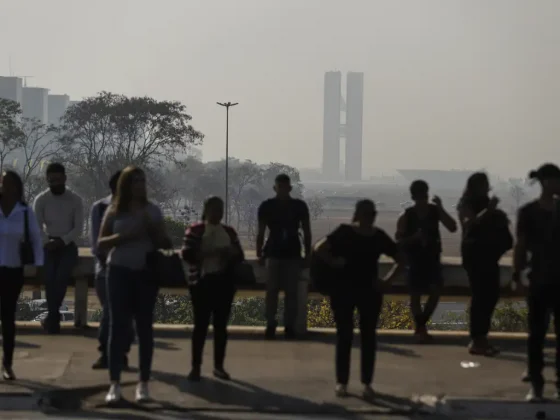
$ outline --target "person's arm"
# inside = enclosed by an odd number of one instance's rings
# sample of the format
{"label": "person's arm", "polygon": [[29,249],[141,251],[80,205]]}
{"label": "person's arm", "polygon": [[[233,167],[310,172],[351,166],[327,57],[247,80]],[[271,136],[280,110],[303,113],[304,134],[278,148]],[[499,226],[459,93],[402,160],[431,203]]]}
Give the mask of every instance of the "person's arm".
{"label": "person's arm", "polygon": [[259,206],[257,214],[258,224],[258,230],[256,240],[256,254],[259,259],[263,258],[263,251],[264,243],[266,228],[267,217],[266,216],[266,206],[267,200]]}
{"label": "person's arm", "polygon": [[100,210],[102,205],[101,202],[97,202],[92,206],[90,214],[90,237],[91,249],[92,255],[99,257],[98,247],[97,244],[101,225],[102,217]]}
{"label": "person's arm", "polygon": [[393,265],[386,275],[381,279],[384,285],[390,285],[394,280],[397,277],[401,274],[404,268],[405,264],[402,263],[402,258],[397,245],[384,231],[380,230],[378,232],[381,244],[381,250],[383,254],[393,259],[394,263]]}
{"label": "person's arm", "polygon": [[449,232],[454,233],[457,231],[457,223],[453,217],[446,211],[438,197],[435,204],[437,208],[440,221],[443,225]]}
{"label": "person's arm", "polygon": [[345,230],[343,226],[340,226],[327,236],[316,243],[313,250],[314,254],[319,258],[325,262],[325,263],[334,267],[339,267],[344,265],[345,261],[338,255],[345,236]]}
{"label": "person's arm", "polygon": [[44,252],[43,245],[42,232],[40,228],[35,214],[33,210],[28,206],[27,211],[28,224],[30,241],[32,242],[33,249],[34,255],[34,265],[39,267],[44,265]]}
{"label": "person's arm", "polygon": [[235,229],[231,226],[227,226],[226,228],[229,235],[231,239],[231,246],[227,249],[227,253],[226,257],[232,260],[241,262],[245,260],[244,252],[238,235]]}
{"label": "person's arm", "polygon": [[527,266],[527,256],[528,252],[526,239],[527,235],[527,214],[523,207],[518,213],[516,228],[516,239],[514,248],[513,265],[513,271],[512,280],[518,284],[521,282],[521,274]]}
{"label": "person's arm", "polygon": [[79,240],[83,232],[84,215],[82,198],[76,195],[74,202],[73,225],[72,229],[66,234],[61,237],[61,239],[65,245],[72,243],[79,244]]}
{"label": "person's arm", "polygon": [[400,248],[405,248],[409,245],[417,242],[422,239],[422,234],[420,229],[415,234],[410,236],[406,236],[407,220],[407,214],[406,212],[401,215],[397,221],[397,227],[395,235],[395,238]]}
{"label": "person's arm", "polygon": [[303,237],[305,256],[307,258],[309,258],[311,254],[312,240],[311,225],[309,209],[307,205],[304,201],[301,201],[302,205],[301,212],[302,212],[301,217],[301,226],[303,233]]}
{"label": "person's arm", "polygon": [[101,223],[100,232],[98,240],[98,248],[100,252],[107,253],[111,249],[134,238],[135,231],[131,231],[128,233],[113,233],[113,226],[115,218],[115,210],[113,207],[109,207],[106,212]]}
{"label": "person's arm", "polygon": [[45,221],[44,217],[45,207],[45,196],[41,194],[35,198],[33,205],[33,211],[35,215],[40,231],[41,235],[41,240],[44,246],[48,241],[48,237],[45,231]]}

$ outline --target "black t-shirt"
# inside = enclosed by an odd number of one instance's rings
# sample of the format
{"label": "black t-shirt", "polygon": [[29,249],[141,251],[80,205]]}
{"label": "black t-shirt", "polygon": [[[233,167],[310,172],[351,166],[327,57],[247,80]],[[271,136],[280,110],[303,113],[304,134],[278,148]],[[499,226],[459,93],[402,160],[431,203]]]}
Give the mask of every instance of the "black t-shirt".
{"label": "black t-shirt", "polygon": [[533,201],[520,208],[518,212],[516,231],[517,235],[525,238],[527,250],[530,254],[530,260],[529,264],[531,281],[546,282],[560,282],[560,206],[557,202],[553,210],[548,210],[543,208],[538,201]]}
{"label": "black t-shirt", "polygon": [[423,232],[423,239],[407,245],[406,252],[410,262],[421,262],[427,258],[439,258],[441,251],[441,236],[439,227],[440,221],[440,215],[439,210],[436,205],[430,204],[425,215],[421,218],[417,207],[411,207],[406,210],[404,215],[406,228],[404,234],[405,238],[413,236],[420,230]]}
{"label": "black t-shirt", "polygon": [[350,225],[340,225],[337,229],[332,232],[327,238],[332,250],[333,256],[343,258],[346,262],[344,269],[344,274],[345,280],[355,287],[371,287],[374,280],[378,278],[379,263],[379,259],[382,254],[395,259],[398,251],[396,243],[382,229],[376,228],[372,235],[364,235],[359,233]]}
{"label": "black t-shirt", "polygon": [[271,258],[300,258],[302,253],[300,235],[300,230],[304,222],[309,221],[310,216],[308,206],[303,200],[291,198],[289,199],[281,199],[273,198],[265,201],[261,204],[258,210],[258,218],[259,222],[264,223],[269,230],[269,234],[264,249],[264,256]]}

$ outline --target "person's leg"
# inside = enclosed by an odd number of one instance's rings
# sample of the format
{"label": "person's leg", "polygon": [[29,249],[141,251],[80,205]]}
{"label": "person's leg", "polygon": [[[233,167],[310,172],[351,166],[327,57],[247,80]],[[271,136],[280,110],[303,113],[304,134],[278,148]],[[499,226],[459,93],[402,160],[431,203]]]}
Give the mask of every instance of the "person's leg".
{"label": "person's leg", "polygon": [[423,318],[426,325],[430,320],[439,302],[443,286],[443,279],[441,273],[441,264],[438,256],[437,259],[432,262],[427,270],[426,269],[429,282],[428,291],[428,298],[423,309]]}
{"label": "person's leg", "polygon": [[194,326],[191,339],[192,353],[192,369],[188,379],[196,381],[200,379],[200,371],[202,363],[204,346],[208,330],[212,308],[210,299],[212,291],[201,281],[196,285],[191,287],[190,291],[194,318]]}
{"label": "person's leg", "polygon": [[[554,286],[552,292],[548,294],[551,303],[549,305],[552,309],[554,320],[554,326],[556,342],[556,355],[555,359],[556,377],[556,399],[560,398],[560,286]],[[547,316],[547,328],[549,323],[549,316]]]}
{"label": "person's leg", "polygon": [[344,386],[343,393],[349,381],[350,369],[350,361],[353,336],[353,326],[354,303],[350,294],[339,294],[331,297],[331,306],[333,311],[336,327],[336,341],[335,360],[337,385]]}
{"label": "person's leg", "polygon": [[224,290],[216,291],[214,305],[213,304],[214,309],[212,314],[214,330],[214,375],[222,379],[229,379],[229,374],[225,371],[224,366],[228,335],[227,334],[227,326],[229,321],[235,290],[232,288],[225,288]]}
{"label": "person's leg", "polygon": [[298,259],[289,260],[283,261],[283,266],[281,272],[282,277],[280,283],[283,286],[285,295],[284,302],[284,317],[285,333],[287,338],[295,338],[296,325],[298,314],[298,299],[299,285],[301,280],[302,262]]}
{"label": "person's leg", "polygon": [[543,351],[546,334],[548,327],[548,309],[547,305],[548,299],[546,289],[532,285],[530,288],[527,299],[528,313],[528,325],[529,331],[527,344],[528,360],[528,372],[532,388],[528,399],[537,399],[542,398],[544,383],[543,371],[544,365],[544,356]]}
{"label": "person's leg", "polygon": [[57,269],[59,261],[59,254],[53,251],[45,250],[44,261],[44,271],[45,293],[47,304],[48,315],[45,321],[45,326],[48,331],[52,333],[58,332],[60,325],[60,321],[59,306],[57,306],[57,290],[56,285],[57,273]]}
{"label": "person's leg", "polygon": [[[136,280],[136,291],[135,298],[133,302],[134,316],[138,337],[140,382],[146,382],[150,380],[154,347],[153,324],[153,315],[158,292],[158,287],[156,282],[153,278],[148,278],[147,273],[142,271],[135,271],[131,274]],[[124,331],[124,350],[128,346],[129,340],[130,322]]]}
{"label": "person's leg", "polygon": [[98,333],[98,340],[99,344],[98,349],[100,353],[100,357],[92,366],[93,369],[104,369],[108,367],[108,360],[107,347],[109,331],[109,311],[107,307],[106,290],[106,270],[104,269],[96,273],[95,278],[95,287],[97,296],[100,303],[102,313]]}
{"label": "person's leg", "polygon": [[470,331],[471,343],[469,347],[470,351],[478,351],[483,348],[485,336],[484,330],[485,320],[485,289],[484,280],[481,276],[481,272],[478,268],[476,261],[470,261],[464,265],[468,276],[471,291],[470,311],[469,315],[470,321],[469,325]]}
{"label": "person's leg", "polygon": [[[69,282],[72,276],[73,272],[78,260],[78,249],[75,244],[71,244],[61,249],[56,274],[56,278],[55,282],[56,286],[56,295],[57,311],[58,311],[64,300]],[[57,312],[59,317],[60,317],[59,312]]]}
{"label": "person's leg", "polygon": [[374,291],[356,296],[358,304],[360,333],[361,337],[361,381],[364,386],[364,397],[372,397],[371,385],[373,378],[374,368],[376,357],[377,343],[376,330],[383,302],[383,296],[379,293]]}
{"label": "person's leg", "polygon": [[0,291],[0,313],[2,328],[3,360],[3,377],[6,379],[15,379],[12,369],[16,330],[15,323],[15,314],[17,307],[17,302],[23,286],[23,268],[2,268],[2,274],[0,277],[2,283]]}
{"label": "person's leg", "polygon": [[267,259],[266,261],[267,273],[265,303],[265,315],[267,322],[266,338],[274,338],[277,325],[277,318],[276,320],[278,305],[278,301],[280,286],[282,272],[281,271],[283,261],[276,259]]}
{"label": "person's leg", "polygon": [[500,295],[500,268],[497,262],[496,263],[492,263],[485,266],[485,274],[484,278],[486,291],[485,296],[484,320],[483,329],[481,331],[486,339],[491,328],[492,320],[494,311],[498,303]]}

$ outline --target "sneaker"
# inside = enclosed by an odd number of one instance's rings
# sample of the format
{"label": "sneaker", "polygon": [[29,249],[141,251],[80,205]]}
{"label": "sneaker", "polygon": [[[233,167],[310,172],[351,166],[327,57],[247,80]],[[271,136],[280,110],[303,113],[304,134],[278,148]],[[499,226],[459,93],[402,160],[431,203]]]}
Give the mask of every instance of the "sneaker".
{"label": "sneaker", "polygon": [[231,378],[228,372],[227,372],[222,368],[216,368],[213,370],[213,374],[216,378],[224,380],[230,380]]}
{"label": "sneaker", "polygon": [[193,367],[191,371],[187,377],[188,380],[194,382],[199,382],[201,379],[201,372],[200,367]]}
{"label": "sneaker", "polygon": [[265,333],[265,339],[268,340],[273,340],[275,339],[276,331],[276,327],[272,327],[270,326],[266,328]]}
{"label": "sneaker", "polygon": [[340,383],[336,385],[335,390],[335,395],[338,397],[346,397],[348,396],[347,385],[341,384]]}
{"label": "sneaker", "polygon": [[114,404],[120,402],[122,398],[122,394],[120,384],[116,383],[118,384],[112,384],[105,398],[105,402],[108,404]]}
{"label": "sneaker", "polygon": [[535,386],[533,385],[526,396],[526,401],[532,403],[538,403],[543,401],[543,387],[541,386]]}
{"label": "sneaker", "polygon": [[370,401],[374,399],[375,397],[375,393],[373,389],[370,385],[364,385],[364,387],[362,391],[362,395],[363,399]]}
{"label": "sneaker", "polygon": [[525,371],[524,371],[521,377],[521,381],[526,383],[530,382],[530,376],[527,370]]}
{"label": "sneaker", "polygon": [[107,357],[103,356],[101,356],[93,363],[92,368],[93,370],[97,370],[108,369],[108,362]]}
{"label": "sneaker", "polygon": [[2,369],[2,377],[3,379],[8,381],[12,381],[16,379],[16,377],[11,367],[4,366]]}
{"label": "sneaker", "polygon": [[151,398],[149,394],[148,383],[146,382],[141,382],[137,385],[135,395],[135,399],[137,403],[143,403],[151,401]]}

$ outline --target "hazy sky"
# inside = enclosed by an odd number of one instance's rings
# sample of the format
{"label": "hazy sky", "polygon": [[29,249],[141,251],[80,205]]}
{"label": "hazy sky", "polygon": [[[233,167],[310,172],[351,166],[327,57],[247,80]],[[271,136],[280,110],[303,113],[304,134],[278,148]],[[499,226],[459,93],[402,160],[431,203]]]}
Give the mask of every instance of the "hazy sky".
{"label": "hazy sky", "polygon": [[184,102],[193,116],[193,124],[206,135],[203,151],[205,160],[224,157],[225,112],[215,101],[232,101],[241,103],[231,111],[230,123],[230,154],[262,162],[279,161],[302,167],[320,167],[322,154],[323,72],[330,70],[365,72],[364,113],[364,170],[372,174],[390,168],[477,169],[483,167],[500,174],[523,174],[543,160],[560,161],[560,0],[95,0],[0,0],[0,74],[8,75],[10,55],[14,75],[32,75],[28,85],[50,88],[53,93],[68,93],[74,100],[105,90],[132,95],[150,95],[160,99],[175,99]]}

